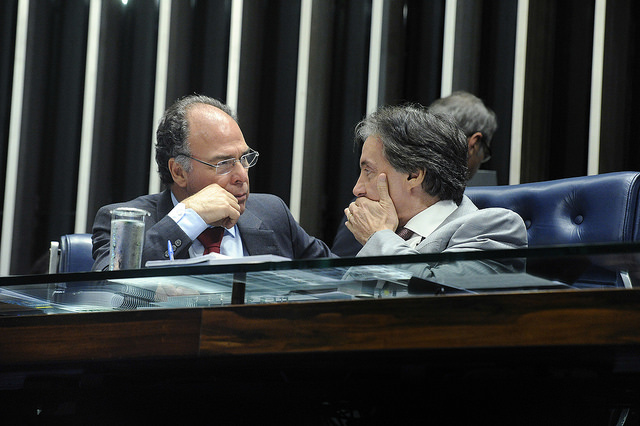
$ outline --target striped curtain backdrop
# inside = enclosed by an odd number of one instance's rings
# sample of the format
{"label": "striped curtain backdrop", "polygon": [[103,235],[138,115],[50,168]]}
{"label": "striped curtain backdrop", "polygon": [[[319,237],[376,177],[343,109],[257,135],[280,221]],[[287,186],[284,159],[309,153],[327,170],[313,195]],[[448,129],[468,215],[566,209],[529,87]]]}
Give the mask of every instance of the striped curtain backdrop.
{"label": "striped curtain backdrop", "polygon": [[0,161],[5,162],[0,237],[0,275],[44,272],[49,243],[67,233],[90,232],[95,213],[100,206],[161,190],[153,155],[155,128],[164,109],[178,97],[197,92],[221,99],[236,109],[247,143],[261,153],[260,162],[250,173],[252,192],[271,192],[283,198],[306,230],[330,244],[358,174],[358,159],[352,147],[354,125],[366,114],[381,105],[415,101],[425,105],[456,90],[467,90],[482,98],[498,115],[499,127],[492,144],[493,158],[482,167],[496,171],[499,184],[512,184],[624,170],[640,170],[638,147],[631,133],[640,116],[640,86],[634,77],[640,74],[638,21],[640,3],[630,0],[296,0],[7,0],[0,2]]}

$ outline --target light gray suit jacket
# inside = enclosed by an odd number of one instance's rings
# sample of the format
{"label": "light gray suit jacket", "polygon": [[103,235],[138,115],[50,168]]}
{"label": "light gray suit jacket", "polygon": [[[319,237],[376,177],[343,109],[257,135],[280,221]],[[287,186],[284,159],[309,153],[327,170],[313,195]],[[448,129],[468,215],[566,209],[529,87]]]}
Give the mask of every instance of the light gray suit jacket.
{"label": "light gray suit jacket", "polygon": [[[283,201],[276,196],[268,194],[250,194],[245,210],[237,223],[241,236],[245,253],[249,255],[272,254],[294,259],[324,257],[334,257],[328,247],[320,240],[310,236],[300,227]],[[175,259],[188,258],[192,241],[168,215],[173,206],[169,189],[161,193],[142,196],[128,202],[108,205],[101,208],[96,215],[93,227],[93,253],[94,261],[93,270],[103,270],[109,266],[109,253],[111,210],[120,207],[133,207],[143,209],[151,213],[145,220],[145,237],[142,262],[143,267],[148,260],[163,260],[168,258],[167,241],[170,240],[175,247]]]}
{"label": "light gray suit jacket", "polygon": [[[496,250],[527,247],[527,231],[522,218],[516,213],[508,209],[494,208],[478,209],[468,197],[464,196],[460,206],[435,230],[415,248],[411,248],[403,239],[390,230],[379,231],[373,234],[356,256],[382,256],[463,251]],[[425,278],[441,278],[440,282],[445,282],[447,276],[452,275],[473,273],[488,274],[508,271],[515,272],[513,263],[487,261],[461,262],[442,264],[436,263],[410,269],[413,274]],[[520,264],[518,269],[524,265]]]}

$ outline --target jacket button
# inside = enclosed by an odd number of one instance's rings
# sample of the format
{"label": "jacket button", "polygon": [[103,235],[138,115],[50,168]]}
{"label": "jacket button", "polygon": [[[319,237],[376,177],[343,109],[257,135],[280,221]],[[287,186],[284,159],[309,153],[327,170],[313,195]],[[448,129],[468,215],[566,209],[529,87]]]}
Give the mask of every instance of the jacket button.
{"label": "jacket button", "polygon": [[176,247],[180,247],[182,243],[183,242],[179,239],[176,239],[174,243]]}

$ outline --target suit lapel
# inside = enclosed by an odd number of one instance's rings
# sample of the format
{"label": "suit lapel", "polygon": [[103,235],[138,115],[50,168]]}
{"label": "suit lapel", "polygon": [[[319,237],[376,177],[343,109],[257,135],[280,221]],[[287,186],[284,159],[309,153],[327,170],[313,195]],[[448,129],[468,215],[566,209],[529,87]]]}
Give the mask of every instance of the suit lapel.
{"label": "suit lapel", "polygon": [[447,228],[447,225],[456,220],[478,209],[468,197],[464,195],[460,206],[453,212],[427,237],[415,248],[423,253],[442,252],[448,245],[451,234],[451,230]]}
{"label": "suit lapel", "polygon": [[262,220],[258,217],[250,210],[247,208],[240,218],[237,224],[240,232],[244,248],[248,255],[252,255],[271,254],[278,253],[278,249],[275,238],[274,231],[267,229],[261,229],[262,224]]}
{"label": "suit lapel", "polygon": [[474,211],[478,210],[476,206],[473,203],[467,196],[463,196],[463,200],[457,209],[452,212],[434,231],[435,233],[439,229],[445,226],[451,222]]}

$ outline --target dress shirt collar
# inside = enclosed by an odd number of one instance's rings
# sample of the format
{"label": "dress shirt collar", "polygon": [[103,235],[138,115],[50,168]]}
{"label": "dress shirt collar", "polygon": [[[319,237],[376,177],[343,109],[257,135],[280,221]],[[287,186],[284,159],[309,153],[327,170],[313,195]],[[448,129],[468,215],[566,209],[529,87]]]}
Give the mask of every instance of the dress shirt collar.
{"label": "dress shirt collar", "polygon": [[441,200],[419,213],[409,220],[405,226],[416,234],[422,239],[428,236],[443,223],[448,216],[455,211],[458,207],[453,200]]}

